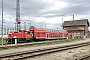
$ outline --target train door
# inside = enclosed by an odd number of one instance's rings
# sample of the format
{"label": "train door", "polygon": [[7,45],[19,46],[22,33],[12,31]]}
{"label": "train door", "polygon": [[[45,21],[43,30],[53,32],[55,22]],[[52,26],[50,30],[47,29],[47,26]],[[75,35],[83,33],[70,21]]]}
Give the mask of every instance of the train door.
{"label": "train door", "polygon": [[34,30],[32,30],[30,31],[31,35],[31,38],[34,39]]}
{"label": "train door", "polygon": [[40,36],[40,32],[38,32],[38,39]]}
{"label": "train door", "polygon": [[34,41],[34,30],[30,30],[32,31],[28,31],[28,35],[27,39],[28,43],[30,41]]}
{"label": "train door", "polygon": [[49,38],[49,33],[48,34],[47,32],[46,37]]}

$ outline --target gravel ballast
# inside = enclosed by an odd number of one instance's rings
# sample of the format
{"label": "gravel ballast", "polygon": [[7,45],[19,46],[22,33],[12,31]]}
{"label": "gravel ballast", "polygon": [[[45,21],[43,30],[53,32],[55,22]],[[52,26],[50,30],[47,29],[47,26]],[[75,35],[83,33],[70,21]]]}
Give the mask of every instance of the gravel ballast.
{"label": "gravel ballast", "polygon": [[75,60],[75,59],[84,55],[90,53],[90,46],[84,46],[86,47],[82,47],[68,50],[64,51],[58,52],[53,53],[44,55],[43,56],[39,56],[32,58],[26,59],[29,60]]}

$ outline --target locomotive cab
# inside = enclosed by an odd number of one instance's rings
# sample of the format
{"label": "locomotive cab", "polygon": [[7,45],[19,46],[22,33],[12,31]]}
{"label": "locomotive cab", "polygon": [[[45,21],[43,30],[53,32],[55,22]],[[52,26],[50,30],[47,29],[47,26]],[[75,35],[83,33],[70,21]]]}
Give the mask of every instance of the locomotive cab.
{"label": "locomotive cab", "polygon": [[29,30],[31,31],[27,31],[26,41],[28,42],[33,41],[34,41],[34,30]]}
{"label": "locomotive cab", "polygon": [[15,39],[17,39],[17,42],[25,42],[26,41],[25,34],[26,31],[25,30],[21,30],[18,32],[12,32],[8,33],[8,41],[6,42],[11,43],[15,43]]}

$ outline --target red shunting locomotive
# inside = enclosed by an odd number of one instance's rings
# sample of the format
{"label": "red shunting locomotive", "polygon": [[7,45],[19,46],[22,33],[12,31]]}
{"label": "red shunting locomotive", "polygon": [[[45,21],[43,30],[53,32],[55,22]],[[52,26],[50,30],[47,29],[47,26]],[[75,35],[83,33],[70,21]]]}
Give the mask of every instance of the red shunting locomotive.
{"label": "red shunting locomotive", "polygon": [[40,41],[41,39],[41,41],[45,40],[54,39],[58,39],[67,38],[68,37],[68,33],[67,30],[62,31],[64,32],[57,30],[49,30],[45,28],[37,28],[33,26],[29,28],[28,31],[22,30],[21,30],[18,32],[12,32],[8,33],[8,41],[6,42],[11,43],[15,43],[15,39],[17,39],[17,42],[25,42],[36,41]]}

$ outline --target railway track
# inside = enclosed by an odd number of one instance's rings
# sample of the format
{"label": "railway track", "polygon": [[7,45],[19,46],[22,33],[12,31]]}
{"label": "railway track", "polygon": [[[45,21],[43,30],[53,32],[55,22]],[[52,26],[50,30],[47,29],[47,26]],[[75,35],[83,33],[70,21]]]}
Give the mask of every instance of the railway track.
{"label": "railway track", "polygon": [[90,53],[88,54],[83,56],[75,59],[76,60],[90,60]]}
{"label": "railway track", "polygon": [[55,42],[66,42],[64,41],[68,42],[65,40],[54,40],[52,41],[45,41],[35,42],[27,43],[15,44],[11,44],[0,46],[0,50],[12,48],[17,48],[21,47],[32,46],[36,44],[51,44]]}
{"label": "railway track", "polygon": [[31,57],[39,56],[45,54],[51,53],[55,52],[62,51],[70,49],[72,49],[76,48],[90,45],[90,42],[85,43],[77,44],[76,44],[64,46],[58,46],[47,48],[40,49],[34,50],[32,50],[20,52],[9,54],[2,55],[0,56],[0,60],[9,60],[7,59],[12,60],[23,60],[24,58],[24,60]]}
{"label": "railway track", "polygon": [[53,42],[51,41],[44,41],[40,42],[28,43],[17,44],[13,44],[1,46],[0,45],[0,49],[4,49],[13,48],[21,47],[34,45],[37,44],[48,44]]}

